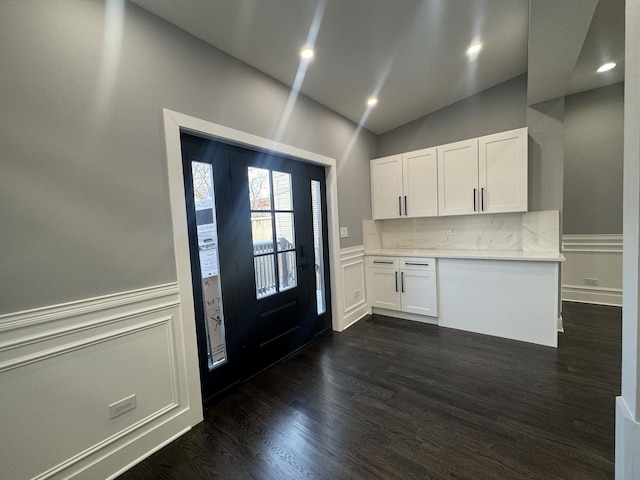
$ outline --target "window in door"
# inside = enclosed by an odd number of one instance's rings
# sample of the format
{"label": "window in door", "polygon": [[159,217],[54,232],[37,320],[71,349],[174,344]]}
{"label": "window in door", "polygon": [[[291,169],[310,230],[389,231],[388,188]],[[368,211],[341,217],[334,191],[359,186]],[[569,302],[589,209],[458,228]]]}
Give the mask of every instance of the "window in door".
{"label": "window in door", "polygon": [[296,252],[291,174],[262,168],[248,167],[248,180],[250,203],[251,226],[253,246],[256,297],[260,299],[297,286]]}

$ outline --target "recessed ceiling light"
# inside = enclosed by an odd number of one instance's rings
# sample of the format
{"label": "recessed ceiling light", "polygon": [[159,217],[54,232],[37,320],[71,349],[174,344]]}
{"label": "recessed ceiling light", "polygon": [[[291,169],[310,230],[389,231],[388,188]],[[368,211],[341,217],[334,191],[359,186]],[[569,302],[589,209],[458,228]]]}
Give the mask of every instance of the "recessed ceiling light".
{"label": "recessed ceiling light", "polygon": [[367,100],[367,105],[371,107],[376,106],[378,102],[378,99],[374,97],[369,97]]}
{"label": "recessed ceiling light", "polygon": [[314,54],[314,50],[310,47],[306,47],[301,50],[300,55],[303,60],[309,60],[313,58]]}
{"label": "recessed ceiling light", "polygon": [[471,56],[476,54],[480,51],[482,47],[482,43],[478,42],[469,46],[466,53]]}
{"label": "recessed ceiling light", "polygon": [[608,71],[616,67],[616,63],[614,62],[609,62],[600,66],[597,70],[598,73],[600,73]]}

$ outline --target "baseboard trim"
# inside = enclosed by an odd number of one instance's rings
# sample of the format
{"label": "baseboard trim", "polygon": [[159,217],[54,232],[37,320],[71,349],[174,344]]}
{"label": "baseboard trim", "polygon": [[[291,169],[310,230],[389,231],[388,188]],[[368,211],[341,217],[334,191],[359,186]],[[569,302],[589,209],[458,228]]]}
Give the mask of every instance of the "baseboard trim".
{"label": "baseboard trim", "polygon": [[372,313],[387,316],[423,323],[435,325],[438,325],[438,318],[436,317],[427,316],[386,309],[377,307],[372,307]]}
{"label": "baseboard trim", "polygon": [[576,285],[562,285],[562,300],[572,302],[593,304],[622,307],[622,289],[584,286]]}
{"label": "baseboard trim", "polygon": [[344,327],[339,331],[343,331],[350,327],[369,314],[368,309],[368,305],[365,303],[358,308],[352,310],[347,314],[343,318],[342,326]]}

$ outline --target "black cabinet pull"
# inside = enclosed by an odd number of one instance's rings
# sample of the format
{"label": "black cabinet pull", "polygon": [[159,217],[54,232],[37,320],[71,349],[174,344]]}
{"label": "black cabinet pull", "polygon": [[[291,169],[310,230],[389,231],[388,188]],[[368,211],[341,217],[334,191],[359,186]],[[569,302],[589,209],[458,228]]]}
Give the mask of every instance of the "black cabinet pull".
{"label": "black cabinet pull", "polygon": [[401,292],[404,293],[404,272],[401,272]]}
{"label": "black cabinet pull", "polygon": [[420,266],[428,266],[431,264],[427,263],[419,263],[409,262],[405,262],[405,265]]}
{"label": "black cabinet pull", "polygon": [[390,265],[393,264],[393,261],[392,261],[374,260],[373,263],[376,264],[386,264]]}
{"label": "black cabinet pull", "polygon": [[473,206],[474,204],[473,210],[476,211],[477,211],[476,196],[476,188],[474,188],[473,191]]}
{"label": "black cabinet pull", "polygon": [[481,190],[481,197],[480,195],[481,203],[481,211],[484,211],[484,187],[482,187]]}
{"label": "black cabinet pull", "polygon": [[402,198],[400,195],[398,198],[399,216],[402,216]]}
{"label": "black cabinet pull", "polygon": [[406,217],[408,215],[407,202],[407,197],[405,194],[404,199],[404,213]]}
{"label": "black cabinet pull", "polygon": [[398,292],[398,273],[396,270],[395,275],[395,291]]}

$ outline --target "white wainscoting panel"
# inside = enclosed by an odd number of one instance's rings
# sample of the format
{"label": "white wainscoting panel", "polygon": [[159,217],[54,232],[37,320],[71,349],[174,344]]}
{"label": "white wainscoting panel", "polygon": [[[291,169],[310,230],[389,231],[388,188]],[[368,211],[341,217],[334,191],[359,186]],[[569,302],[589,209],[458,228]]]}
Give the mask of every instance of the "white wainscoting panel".
{"label": "white wainscoting panel", "polygon": [[622,306],[622,235],[576,235],[563,235],[563,253],[566,259],[562,267],[562,300],[576,302],[618,306]]}
{"label": "white wainscoting panel", "polygon": [[364,257],[364,246],[358,246],[342,249],[340,252],[340,259],[342,275],[342,286],[343,290],[342,295],[344,301],[343,310],[343,314],[340,331],[344,330],[368,314],[368,305],[366,295]]}
{"label": "white wainscoting panel", "polygon": [[[0,460],[4,478],[16,479],[111,478],[190,428],[189,404],[185,376],[184,354],[177,339],[181,334],[178,288],[175,283],[23,312],[0,316],[0,403],[2,410],[0,417]],[[136,408],[111,419],[109,405],[136,395]]]}

